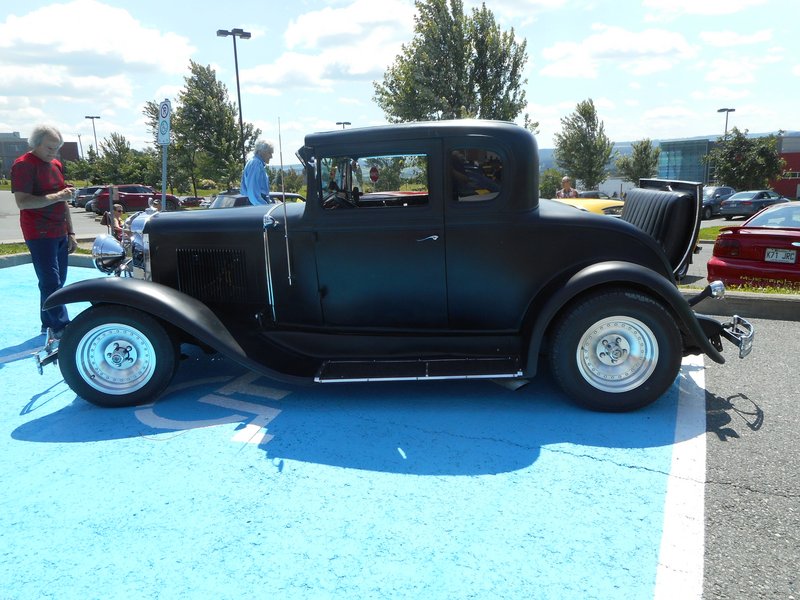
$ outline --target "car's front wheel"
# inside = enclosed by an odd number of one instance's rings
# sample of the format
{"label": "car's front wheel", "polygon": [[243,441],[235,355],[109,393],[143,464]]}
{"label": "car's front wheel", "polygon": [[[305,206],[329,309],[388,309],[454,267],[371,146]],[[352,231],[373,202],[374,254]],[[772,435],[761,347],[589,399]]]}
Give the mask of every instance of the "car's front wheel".
{"label": "car's front wheel", "polygon": [[89,308],[77,316],[65,329],[59,345],[58,361],[65,381],[79,396],[92,403],[107,407],[131,406],[155,400],[171,381],[178,362],[177,346],[162,323],[146,313],[129,307],[116,305],[102,305]]}
{"label": "car's front wheel", "polygon": [[704,220],[708,220],[712,219],[713,215],[713,211],[711,206],[707,206],[703,208],[702,217]]}
{"label": "car's front wheel", "polygon": [[550,367],[555,380],[564,391],[578,403],[592,410],[620,412],[640,408],[656,400],[672,385],[679,371],[681,362],[681,340],[678,328],[670,314],[662,304],[639,292],[613,290],[595,293],[581,300],[566,310],[552,331],[550,354]]}

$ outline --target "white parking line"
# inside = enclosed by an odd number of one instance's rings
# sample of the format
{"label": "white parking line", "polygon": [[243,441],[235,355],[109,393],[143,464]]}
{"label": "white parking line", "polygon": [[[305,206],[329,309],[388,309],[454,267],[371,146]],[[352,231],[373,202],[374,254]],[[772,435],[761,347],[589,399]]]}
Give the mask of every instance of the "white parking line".
{"label": "white parking line", "polygon": [[679,396],[671,468],[668,480],[664,512],[664,522],[654,596],[656,600],[701,599],[703,590],[704,546],[704,493],[706,473],[706,429],[704,363],[702,356],[689,356],[683,360],[679,385]]}

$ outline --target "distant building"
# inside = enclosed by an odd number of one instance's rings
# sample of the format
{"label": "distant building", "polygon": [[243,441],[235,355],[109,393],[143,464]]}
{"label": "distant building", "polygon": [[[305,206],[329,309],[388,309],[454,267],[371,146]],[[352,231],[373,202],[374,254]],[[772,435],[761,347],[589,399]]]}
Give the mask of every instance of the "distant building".
{"label": "distant building", "polygon": [[[0,132],[0,178],[5,179],[9,178],[11,166],[15,160],[29,150],[27,142],[27,138],[22,138],[18,132],[6,133]],[[78,152],[78,146],[76,142],[65,142],[62,147],[59,154],[61,161],[76,161],[80,158]]]}
{"label": "distant building", "polygon": [[665,141],[659,142],[660,151],[658,166],[658,178],[676,180],[709,183],[709,169],[704,159],[716,143],[706,138],[700,139],[692,139]]}
{"label": "distant building", "polygon": [[19,132],[11,133],[0,133],[0,178],[5,179],[9,177],[11,167],[14,161],[28,150],[27,138],[21,138]]}
{"label": "distant building", "polygon": [[800,199],[800,132],[794,132],[793,136],[788,134],[780,137],[778,146],[780,155],[786,162],[785,172],[780,180],[771,182],[773,189],[777,192],[788,198]]}
{"label": "distant building", "polygon": [[[665,140],[653,140],[653,144],[661,149],[658,166],[658,178],[700,182],[707,184],[714,182],[713,168],[706,164],[705,158],[719,140],[719,136]],[[792,131],[778,136],[778,152],[786,162],[785,172],[780,179],[771,181],[769,186],[777,192],[789,198],[800,199],[800,132]],[[611,195],[615,190],[619,195],[634,185],[615,178],[616,170],[614,164],[609,164],[609,177],[598,189]],[[549,168],[556,168],[552,149],[540,149],[540,173]],[[621,156],[631,153],[631,142],[614,143],[614,150]],[[752,137],[763,137],[770,134],[748,134]],[[722,184],[726,182],[715,182]]]}

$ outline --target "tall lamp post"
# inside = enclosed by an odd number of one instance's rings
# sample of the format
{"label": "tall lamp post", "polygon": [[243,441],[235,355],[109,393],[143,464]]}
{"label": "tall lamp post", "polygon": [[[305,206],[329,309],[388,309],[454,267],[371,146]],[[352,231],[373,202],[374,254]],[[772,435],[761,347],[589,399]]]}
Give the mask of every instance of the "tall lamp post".
{"label": "tall lamp post", "polygon": [[351,125],[351,122],[347,121],[340,121],[335,123],[337,124],[335,125],[341,125],[343,130],[346,126]]}
{"label": "tall lamp post", "polygon": [[730,112],[735,112],[735,108],[721,108],[716,112],[720,113],[724,112],[726,114],[725,121],[725,131],[724,138],[727,138],[728,124],[728,117]]}
{"label": "tall lamp post", "polygon": [[94,136],[95,146],[95,155],[97,156],[99,152],[97,141],[96,131],[95,126],[95,121],[96,119],[100,119],[100,116],[85,116],[86,119],[90,119],[92,120],[92,124]]}
{"label": "tall lamp post", "polygon": [[246,162],[245,146],[242,113],[242,109],[239,78],[237,49],[236,38],[247,39],[251,39],[251,33],[238,28],[235,28],[231,30],[217,29],[217,36],[222,37],[233,36],[233,42],[235,65],[235,69],[239,115],[243,164]]}

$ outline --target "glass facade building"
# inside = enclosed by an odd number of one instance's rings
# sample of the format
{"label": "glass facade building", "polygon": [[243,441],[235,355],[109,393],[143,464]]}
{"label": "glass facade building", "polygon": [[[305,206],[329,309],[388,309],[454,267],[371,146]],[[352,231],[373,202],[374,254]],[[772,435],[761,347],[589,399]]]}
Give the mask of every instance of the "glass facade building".
{"label": "glass facade building", "polygon": [[660,142],[661,153],[659,157],[658,170],[658,178],[709,183],[709,166],[703,161],[715,143],[707,139],[693,139],[691,140],[665,141]]}

